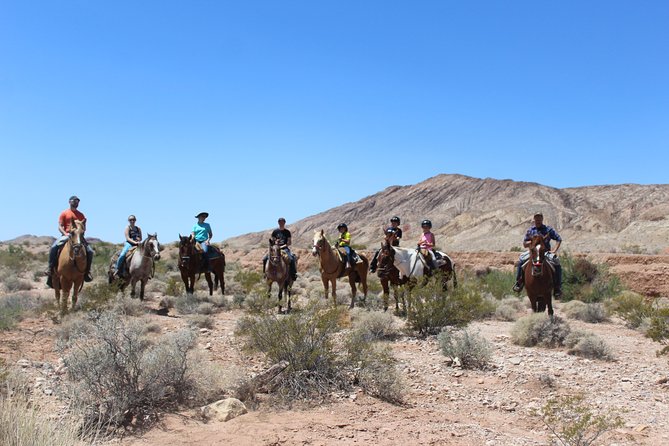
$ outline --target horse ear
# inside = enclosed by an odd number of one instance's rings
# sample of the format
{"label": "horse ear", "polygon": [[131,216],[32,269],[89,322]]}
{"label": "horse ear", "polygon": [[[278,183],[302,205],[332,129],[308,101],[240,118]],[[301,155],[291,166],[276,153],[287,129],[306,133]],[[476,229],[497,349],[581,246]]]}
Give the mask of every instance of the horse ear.
{"label": "horse ear", "polygon": [[180,233],[179,234],[179,239],[182,239],[182,237]]}
{"label": "horse ear", "polygon": [[321,236],[324,236],[324,231],[322,228],[320,232]]}

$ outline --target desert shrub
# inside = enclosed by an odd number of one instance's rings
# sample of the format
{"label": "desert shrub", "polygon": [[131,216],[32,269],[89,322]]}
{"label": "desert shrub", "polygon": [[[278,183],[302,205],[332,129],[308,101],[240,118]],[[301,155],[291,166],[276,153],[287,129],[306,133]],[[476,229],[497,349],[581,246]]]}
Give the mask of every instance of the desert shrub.
{"label": "desert shrub", "polygon": [[213,295],[208,297],[208,301],[212,304],[217,308],[222,309],[226,309],[230,307],[230,304],[226,296],[219,294],[215,294]]}
{"label": "desert shrub", "polygon": [[608,315],[606,310],[602,304],[596,303],[589,304],[576,300],[565,302],[561,309],[567,317],[591,323],[600,323],[608,319]]}
{"label": "desert shrub", "polygon": [[91,331],[90,316],[88,313],[75,312],[66,314],[61,321],[56,327],[55,331],[56,335],[57,345],[58,349],[62,349],[75,337],[80,337]]}
{"label": "desert shrub", "polygon": [[36,297],[28,295],[18,295],[12,294],[0,298],[0,330],[7,330],[12,328],[23,319],[26,313],[33,310],[39,306],[39,299]]}
{"label": "desert shrub", "polygon": [[274,298],[267,298],[265,291],[257,290],[259,291],[254,291],[245,297],[243,304],[247,311],[253,314],[260,314],[268,311],[275,308],[278,304],[277,300]]}
{"label": "desert shrub", "polygon": [[466,282],[457,288],[446,292],[442,291],[440,277],[434,277],[425,284],[416,286],[406,297],[408,310],[407,315],[407,323],[410,328],[423,335],[438,333],[444,326],[463,326],[473,320],[485,317],[494,313],[495,309],[471,283]]}
{"label": "desert shrub", "polygon": [[585,293],[583,297],[583,301],[594,303],[605,301],[619,295],[623,290],[620,280],[617,276],[604,272],[597,276]]}
{"label": "desert shrub", "polygon": [[113,307],[113,311],[121,315],[139,317],[146,313],[146,309],[141,301],[137,299],[133,299],[128,297],[123,296],[116,300]]}
{"label": "desert shrub", "polygon": [[618,277],[609,273],[605,265],[597,265],[587,259],[580,257],[573,257],[568,254],[564,254],[560,259],[563,269],[563,292],[562,301],[568,301],[574,299],[580,300],[584,302],[600,302],[618,295],[622,290],[622,286]]}
{"label": "desert shrub", "polygon": [[607,304],[611,312],[615,314],[625,321],[626,325],[631,328],[638,328],[646,318],[652,317],[653,311],[652,304],[647,301],[643,296],[632,292],[623,292],[609,301]]}
{"label": "desert shrub", "polygon": [[144,333],[160,333],[162,330],[162,325],[156,322],[152,322],[145,325],[144,329]]}
{"label": "desert shrub", "polygon": [[248,294],[258,285],[262,283],[262,273],[252,270],[243,269],[239,269],[234,276],[234,281],[238,283],[241,287],[244,293]]}
{"label": "desert shrub", "polygon": [[663,348],[656,354],[661,355],[669,353],[669,308],[665,307],[659,307],[654,309],[653,313],[649,320],[649,326],[646,332],[646,336],[663,345]]}
{"label": "desert shrub", "polygon": [[458,330],[447,330],[441,332],[437,337],[442,353],[446,356],[453,359],[458,358],[463,368],[470,369],[483,369],[489,364],[492,354],[492,348],[489,342],[484,338],[478,334],[472,333],[466,329]]}
{"label": "desert shrub", "polygon": [[523,311],[526,308],[521,300],[513,297],[509,297],[504,299],[496,305],[495,311],[494,318],[498,320],[507,321],[516,321],[519,317],[519,313]]}
{"label": "desert shrub", "polygon": [[91,268],[92,274],[97,277],[107,277],[109,267],[112,256],[116,253],[121,250],[121,246],[105,242],[99,242],[91,245],[94,251],[93,261]]}
{"label": "desert shrub", "polygon": [[22,398],[6,398],[0,397],[0,443],[4,446],[71,446],[79,443],[79,427],[73,420],[65,419],[60,420],[52,418],[52,411],[41,407],[33,402]]}
{"label": "desert shrub", "polygon": [[246,338],[246,348],[264,353],[272,364],[287,360],[288,366],[282,377],[278,390],[286,398],[311,398],[315,396],[324,396],[334,388],[342,387],[342,376],[339,368],[332,338],[339,329],[338,323],[339,313],[336,309],[322,309],[313,304],[303,311],[296,311],[286,316],[279,317],[273,313],[256,317],[248,316],[241,319],[237,327],[237,334]]}
{"label": "desert shrub", "polygon": [[395,319],[391,314],[383,312],[373,311],[368,311],[358,308],[356,308],[350,312],[353,329],[359,332],[361,338],[368,342],[370,341],[386,339],[392,339],[400,335],[400,331]]}
{"label": "desert shrub", "polygon": [[178,277],[172,276],[167,278],[166,282],[165,293],[166,295],[176,297],[180,296],[184,294],[185,290],[182,280]]}
{"label": "desert shrub", "polygon": [[364,337],[364,333],[354,330],[347,336],[345,344],[346,348],[346,355],[344,363],[348,372],[353,378],[352,383],[361,387],[367,394],[391,403],[402,403],[406,392],[406,385],[396,366],[396,361],[392,354],[389,346],[370,341]]}
{"label": "desert shrub", "polygon": [[215,309],[214,305],[210,302],[201,302],[197,307],[195,312],[198,314],[203,315],[209,315],[213,314]]}
{"label": "desert shrub", "polygon": [[83,333],[72,333],[67,343],[63,346],[65,363],[72,387],[72,399],[86,411],[85,425],[99,424],[112,427],[126,424],[134,418],[139,424],[156,419],[159,411],[187,402],[196,404],[202,392],[195,377],[200,366],[191,360],[191,352],[195,346],[196,336],[191,330],[185,330],[161,336],[154,344],[145,336],[143,324],[136,320],[127,320],[112,312],[97,313],[92,311],[88,317],[90,327]]}
{"label": "desert shrub", "polygon": [[20,246],[14,245],[10,245],[5,249],[0,249],[0,267],[5,268],[15,274],[16,273],[27,271],[31,261],[34,259],[34,255]]}
{"label": "desert shrub", "polygon": [[514,344],[529,347],[538,345],[545,347],[558,347],[564,345],[564,342],[570,331],[569,325],[560,318],[555,315],[552,320],[543,313],[535,313],[520,319],[514,324],[511,333],[511,339]]}
{"label": "desert shrub", "polygon": [[32,289],[32,285],[29,281],[25,280],[14,275],[5,279],[3,282],[4,287],[8,292],[27,291]]}
{"label": "desert shrub", "polygon": [[245,300],[246,296],[244,294],[238,293],[233,295],[233,301],[232,303],[234,307],[238,308],[242,308],[244,305]]}
{"label": "desert shrub", "polygon": [[563,396],[551,399],[534,415],[538,415],[558,442],[565,446],[586,446],[591,445],[605,432],[618,428],[624,425],[623,419],[616,413],[611,411],[596,413],[590,405],[586,403],[583,395],[575,395],[571,396]]}
{"label": "desert shrub", "polygon": [[175,299],[174,306],[181,314],[209,314],[213,313],[213,305],[205,300],[206,298],[190,294],[185,294]]}
{"label": "desert shrub", "polygon": [[215,325],[215,320],[210,316],[202,314],[196,314],[188,317],[188,321],[189,325],[193,327],[202,328],[213,329]]}
{"label": "desert shrub", "polygon": [[493,269],[487,273],[479,277],[478,280],[484,290],[492,294],[495,298],[500,299],[507,295],[511,294],[513,286],[515,282],[515,275],[513,272],[509,272]]}
{"label": "desert shrub", "polygon": [[79,303],[82,309],[87,311],[94,310],[103,310],[107,308],[112,300],[114,299],[119,291],[119,285],[117,282],[110,284],[106,282],[95,282],[84,286],[79,296]]}
{"label": "desert shrub", "polygon": [[568,354],[574,355],[591,359],[600,359],[609,361],[613,359],[610,347],[601,338],[590,332],[579,330],[574,330],[565,338],[565,346],[569,349]]}

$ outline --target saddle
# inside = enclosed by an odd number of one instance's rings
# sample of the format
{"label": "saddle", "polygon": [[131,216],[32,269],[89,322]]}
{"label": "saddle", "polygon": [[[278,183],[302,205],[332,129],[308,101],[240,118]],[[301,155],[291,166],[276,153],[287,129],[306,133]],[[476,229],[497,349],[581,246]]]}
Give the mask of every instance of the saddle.
{"label": "saddle", "polygon": [[[220,257],[221,257],[221,253],[219,249],[215,246],[210,244],[207,253],[207,257],[210,259],[214,259]],[[203,250],[201,245],[200,242],[196,242],[195,247],[196,252],[202,255],[204,251]]]}

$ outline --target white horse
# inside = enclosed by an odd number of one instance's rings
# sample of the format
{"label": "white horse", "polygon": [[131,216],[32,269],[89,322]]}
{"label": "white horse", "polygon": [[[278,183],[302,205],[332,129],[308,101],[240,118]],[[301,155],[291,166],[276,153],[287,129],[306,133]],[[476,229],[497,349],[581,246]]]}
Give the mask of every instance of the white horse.
{"label": "white horse", "polygon": [[[394,257],[393,264],[399,270],[400,278],[405,277],[410,279],[424,277],[426,273],[431,274],[430,270],[435,271],[431,268],[428,268],[426,262],[430,262],[434,264],[434,254],[431,254],[431,258],[426,258],[416,249],[411,249],[396,247],[390,247],[394,252]],[[454,263],[444,252],[437,251],[441,258],[435,261],[437,268],[443,275],[443,284],[445,290],[448,282],[452,277],[454,287],[457,287],[457,280]]]}
{"label": "white horse", "polygon": [[[157,234],[148,234],[147,238],[139,244],[129,260],[128,274],[127,277],[119,278],[113,274],[110,266],[110,283],[119,279],[122,292],[129,283],[131,286],[131,297],[135,299],[136,293],[136,284],[140,281],[140,300],[144,300],[145,284],[153,277],[155,261],[160,259],[160,252],[161,248],[157,238]],[[112,259],[112,265],[116,262]]]}

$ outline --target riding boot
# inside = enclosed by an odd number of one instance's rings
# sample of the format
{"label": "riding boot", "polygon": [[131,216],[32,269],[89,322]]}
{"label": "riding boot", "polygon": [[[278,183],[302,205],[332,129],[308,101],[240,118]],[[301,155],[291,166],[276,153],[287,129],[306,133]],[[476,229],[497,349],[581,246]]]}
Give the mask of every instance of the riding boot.
{"label": "riding boot", "polygon": [[558,300],[561,296],[562,292],[561,293],[562,273],[562,269],[561,265],[555,265],[554,291],[554,297]]}
{"label": "riding boot", "polygon": [[379,254],[380,251],[377,250],[370,264],[370,272],[374,273],[376,271],[377,267],[378,258]]}
{"label": "riding boot", "polygon": [[289,271],[292,281],[295,281],[297,278],[297,274],[295,260],[293,259],[291,259],[290,264]]}
{"label": "riding boot", "polygon": [[518,293],[523,290],[524,284],[523,275],[523,271],[521,262],[519,262],[516,273],[516,282],[513,287],[513,291]]}
{"label": "riding boot", "polygon": [[91,273],[91,269],[93,258],[93,253],[87,250],[87,255],[86,272],[84,277],[84,281],[87,282],[91,282],[93,279]]}
{"label": "riding boot", "polygon": [[266,268],[267,260],[268,260],[266,257],[262,259],[263,269],[262,268],[263,273],[263,277],[266,278]]}
{"label": "riding boot", "polygon": [[48,262],[48,267],[45,273],[47,276],[51,276],[55,264],[56,264],[57,260],[58,246],[53,246],[50,248]]}

